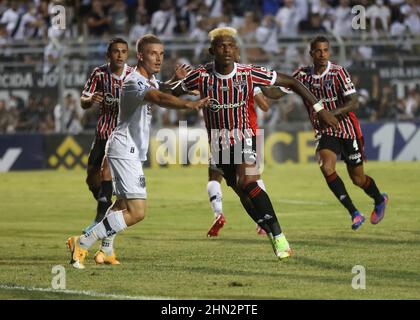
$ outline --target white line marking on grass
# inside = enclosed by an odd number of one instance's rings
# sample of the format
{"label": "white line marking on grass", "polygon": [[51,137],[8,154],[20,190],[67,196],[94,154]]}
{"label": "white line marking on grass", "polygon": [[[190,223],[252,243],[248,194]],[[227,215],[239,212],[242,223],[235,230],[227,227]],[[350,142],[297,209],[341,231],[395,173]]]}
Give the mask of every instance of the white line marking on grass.
{"label": "white line marking on grass", "polygon": [[290,204],[298,204],[315,205],[324,205],[329,204],[329,202],[317,201],[309,201],[301,200],[283,199],[276,199],[275,202],[285,203]]}
{"label": "white line marking on grass", "polygon": [[176,300],[178,299],[173,297],[151,296],[136,296],[122,295],[102,293],[92,291],[80,290],[57,290],[50,288],[24,287],[26,286],[16,286],[0,285],[0,289],[9,290],[31,291],[40,292],[57,293],[75,295],[81,295],[93,297],[111,298],[115,299],[132,300]]}

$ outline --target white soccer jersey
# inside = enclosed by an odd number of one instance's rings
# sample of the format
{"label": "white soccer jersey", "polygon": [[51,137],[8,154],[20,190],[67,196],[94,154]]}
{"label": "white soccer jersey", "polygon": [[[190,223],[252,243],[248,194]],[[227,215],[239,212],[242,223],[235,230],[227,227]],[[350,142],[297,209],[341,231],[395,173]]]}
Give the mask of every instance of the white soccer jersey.
{"label": "white soccer jersey", "polygon": [[106,153],[109,158],[130,159],[144,161],[147,159],[147,155],[149,144],[149,136],[152,114],[151,110],[152,104],[144,101],[145,94],[151,89],[159,89],[159,84],[155,77],[149,80],[143,76],[135,69],[131,74],[127,76],[123,83],[120,99],[118,120],[117,125],[113,131],[109,139]]}

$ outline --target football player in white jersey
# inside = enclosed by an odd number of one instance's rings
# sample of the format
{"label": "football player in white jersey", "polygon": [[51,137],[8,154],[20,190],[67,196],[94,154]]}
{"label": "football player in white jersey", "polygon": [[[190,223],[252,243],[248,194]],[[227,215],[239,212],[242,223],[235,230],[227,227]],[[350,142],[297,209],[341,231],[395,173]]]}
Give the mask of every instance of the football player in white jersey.
{"label": "football player in white jersey", "polygon": [[117,199],[109,209],[105,218],[84,235],[71,237],[66,241],[71,254],[71,264],[78,269],[85,269],[84,262],[89,248],[98,240],[117,233],[144,219],[146,211],[146,182],[141,163],[146,160],[149,143],[149,134],[151,122],[151,109],[156,105],[164,107],[180,109],[185,108],[198,109],[207,105],[208,98],[195,101],[185,100],[159,91],[159,84],[154,75],[160,71],[163,62],[164,48],[162,41],[158,37],[149,34],[141,37],[137,43],[137,54],[138,62],[136,68],[124,81],[121,94],[117,127],[113,131],[107,143],[106,152],[113,180],[113,186]]}

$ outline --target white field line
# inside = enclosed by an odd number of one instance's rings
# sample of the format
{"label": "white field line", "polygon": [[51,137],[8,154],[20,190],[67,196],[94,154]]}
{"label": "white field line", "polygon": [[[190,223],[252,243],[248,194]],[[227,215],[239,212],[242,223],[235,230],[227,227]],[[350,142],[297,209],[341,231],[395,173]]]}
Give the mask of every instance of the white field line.
{"label": "white field line", "polygon": [[138,296],[120,295],[114,294],[100,293],[92,291],[80,290],[68,290],[66,289],[62,290],[58,290],[50,288],[24,287],[26,286],[16,286],[0,285],[0,289],[9,290],[13,290],[33,292],[43,292],[63,294],[77,295],[81,295],[93,297],[107,298],[127,300],[175,300],[177,299],[172,297],[154,296]]}
{"label": "white field line", "polygon": [[275,199],[274,202],[284,203],[289,204],[296,204],[317,205],[326,205],[330,203],[331,202],[317,201],[308,201],[302,200],[284,199]]}

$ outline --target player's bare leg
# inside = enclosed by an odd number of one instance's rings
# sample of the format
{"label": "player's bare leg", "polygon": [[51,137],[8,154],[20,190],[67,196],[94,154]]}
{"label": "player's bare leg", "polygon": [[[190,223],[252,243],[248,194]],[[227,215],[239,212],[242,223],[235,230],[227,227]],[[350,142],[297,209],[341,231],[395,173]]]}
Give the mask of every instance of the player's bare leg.
{"label": "player's bare leg", "polygon": [[98,197],[97,216],[96,214],[95,221],[97,222],[101,221],[105,217],[105,213],[112,204],[112,178],[107,158],[104,157],[102,162],[100,174],[101,180],[101,185]]}
{"label": "player's bare leg", "polygon": [[222,175],[217,168],[213,168],[213,167],[209,165],[208,172],[209,181],[207,185],[207,189],[211,206],[215,217],[215,219],[212,225],[208,231],[207,234],[208,237],[214,237],[218,236],[220,230],[226,222],[223,212],[222,207],[222,192],[221,187]]}
{"label": "player's bare leg", "polygon": [[86,182],[90,191],[91,191],[93,196],[97,201],[101,184],[101,180],[100,173],[101,168],[100,167],[96,165],[88,164]]}
{"label": "player's bare leg", "polygon": [[364,190],[364,192],[374,200],[374,208],[371,214],[370,220],[372,224],[377,224],[383,219],[388,201],[388,196],[385,192],[381,194],[377,187],[374,179],[364,173],[364,168],[363,164],[357,166],[347,165],[347,169],[350,177],[353,183]]}
{"label": "player's bare leg", "polygon": [[83,230],[84,233],[88,232],[91,228],[103,219],[108,209],[112,204],[112,178],[107,158],[103,157],[99,173],[97,172],[93,173],[92,169],[92,178],[93,176],[96,184],[97,182],[98,174],[100,182],[98,191],[96,191],[97,196],[96,198],[97,202],[97,206],[96,215],[94,221],[88,227]]}
{"label": "player's bare leg", "polygon": [[251,218],[267,231],[267,235],[269,238],[274,251],[277,257],[281,259],[291,257],[292,251],[282,231],[270,199],[267,193],[258,185],[257,180],[260,178],[256,164],[241,163],[236,166],[236,170],[238,178],[238,182],[237,184],[242,193],[249,199],[255,209],[247,213],[252,214]]}
{"label": "player's bare leg", "polygon": [[317,152],[317,157],[320,168],[326,180],[327,184],[330,189],[341,203],[348,211],[351,217],[352,221],[352,229],[356,230],[364,223],[365,219],[363,215],[357,210],[352,201],[348,193],[342,180],[336,172],[336,165],[337,155],[332,151],[328,149],[322,149]]}

